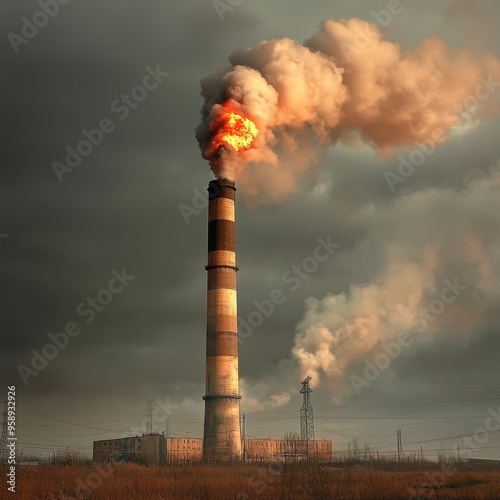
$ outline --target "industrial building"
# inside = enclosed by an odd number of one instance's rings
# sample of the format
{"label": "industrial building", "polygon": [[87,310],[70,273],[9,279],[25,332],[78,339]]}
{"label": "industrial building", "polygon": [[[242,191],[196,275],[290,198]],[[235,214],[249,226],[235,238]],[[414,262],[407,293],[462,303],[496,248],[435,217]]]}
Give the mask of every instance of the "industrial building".
{"label": "industrial building", "polygon": [[314,440],[307,442],[299,440],[279,440],[267,438],[268,439],[247,439],[243,440],[243,454],[245,462],[269,462],[274,461],[293,462],[306,459],[322,461],[331,461],[333,452],[332,441],[326,440]]}
{"label": "industrial building", "polygon": [[203,452],[203,438],[178,438],[166,437],[166,462],[169,463],[202,461]]}
{"label": "industrial building", "polygon": [[166,451],[166,444],[164,435],[156,434],[141,435],[143,436],[128,437],[110,440],[101,440],[93,442],[93,461],[97,463],[110,461],[115,462],[137,462],[149,465],[155,464],[160,465],[165,463]]}
{"label": "industrial building", "polygon": [[[97,463],[106,462],[136,462],[151,465],[161,465],[165,464],[199,462],[203,460],[203,439],[188,437],[167,437],[157,434],[153,434],[109,440],[102,440],[93,442],[93,461]],[[246,462],[271,462],[276,461],[291,462],[308,459],[323,461],[330,461],[332,457],[332,441],[324,440],[308,441],[309,455],[307,451],[307,443],[298,439],[285,439],[281,440],[268,438],[266,439],[243,439],[241,443],[242,455],[242,460]]]}
{"label": "industrial building", "polygon": [[136,462],[148,465],[160,465],[168,463],[199,461],[202,459],[203,445],[203,439],[197,438],[173,438],[158,434],[146,435],[110,440],[93,441],[93,461],[97,463],[106,462]]}

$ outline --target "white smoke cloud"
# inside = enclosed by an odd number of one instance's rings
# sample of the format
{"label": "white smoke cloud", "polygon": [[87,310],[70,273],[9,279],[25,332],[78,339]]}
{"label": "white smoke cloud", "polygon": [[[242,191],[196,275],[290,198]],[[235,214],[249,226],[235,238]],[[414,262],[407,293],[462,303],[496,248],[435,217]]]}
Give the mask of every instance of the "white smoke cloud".
{"label": "white smoke cloud", "polygon": [[[425,40],[412,51],[403,51],[398,44],[385,40],[376,26],[359,19],[323,21],[319,31],[302,45],[290,39],[262,41],[256,47],[237,50],[229,58],[231,66],[208,77],[202,83],[202,93],[205,100],[202,110],[202,122],[197,130],[198,141],[216,176],[236,179],[245,197],[255,196],[263,201],[279,201],[296,190],[301,179],[314,167],[317,147],[341,141],[346,145],[357,146],[361,141],[388,155],[394,148],[417,144],[434,144],[445,140],[453,127],[499,111],[490,101],[487,106],[476,105],[472,99],[483,79],[500,78],[500,61],[491,55],[478,55],[464,49],[453,50],[437,37]],[[208,152],[211,135],[210,127],[222,111],[218,104],[229,99],[240,111],[254,120],[261,132],[253,148],[238,155],[234,152],[223,151],[220,157]]]}
{"label": "white smoke cloud", "polygon": [[240,393],[244,402],[245,411],[265,411],[284,406],[289,403],[293,392],[285,389],[281,392],[277,393],[273,393],[276,388],[276,386],[273,379],[261,380],[256,383],[252,383],[241,377],[240,382]]}
{"label": "white smoke cloud", "polygon": [[[468,180],[462,189],[431,188],[399,197],[393,206],[373,209],[365,214],[373,223],[365,238],[366,243],[354,250],[353,262],[365,260],[374,246],[380,248],[386,264],[376,278],[369,283],[353,285],[348,292],[306,299],[303,319],[299,322],[290,356],[279,363],[274,374],[269,374],[259,380],[240,380],[246,409],[260,411],[285,406],[291,400],[298,397],[298,383],[308,375],[312,376],[311,385],[328,391],[337,402],[352,394],[351,375],[362,375],[363,360],[374,361],[382,343],[395,342],[400,334],[408,333],[413,341],[406,353],[417,352],[445,332],[451,332],[454,344],[472,341],[477,331],[494,324],[500,297],[500,165],[495,165],[487,173]],[[433,300],[440,299],[443,288],[448,288],[447,297],[454,301],[445,305],[442,312],[428,321],[422,321],[422,309],[429,309]],[[453,287],[461,289],[454,296]],[[397,369],[397,362],[388,369]]]}
{"label": "white smoke cloud", "polygon": [[[384,250],[388,264],[372,283],[355,285],[347,293],[307,299],[304,317],[297,327],[292,356],[298,364],[300,377],[313,376],[313,384],[331,386],[337,396],[351,392],[349,385],[349,375],[355,367],[379,347],[382,342],[395,341],[399,334],[406,332],[412,335],[417,347],[420,340],[429,339],[444,329],[452,330],[457,338],[467,339],[478,325],[484,323],[488,312],[498,306],[500,297],[500,168],[493,168],[490,174],[470,181],[463,190],[441,189],[430,189],[400,197],[392,208],[381,209],[367,238]],[[420,308],[428,308],[432,300],[439,298],[446,281],[468,288],[453,303],[447,304],[442,314],[423,324]]]}

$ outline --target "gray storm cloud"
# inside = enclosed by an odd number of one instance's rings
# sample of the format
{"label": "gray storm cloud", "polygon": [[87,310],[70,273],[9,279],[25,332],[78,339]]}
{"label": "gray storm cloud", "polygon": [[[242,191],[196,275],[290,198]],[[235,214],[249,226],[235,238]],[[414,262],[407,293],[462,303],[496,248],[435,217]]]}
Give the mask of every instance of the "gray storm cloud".
{"label": "gray storm cloud", "polygon": [[[435,144],[445,141],[451,129],[468,120],[480,118],[499,111],[492,103],[482,106],[488,97],[488,81],[500,79],[500,61],[491,55],[477,55],[465,49],[450,49],[438,36],[424,40],[414,50],[404,51],[398,44],[385,40],[376,25],[354,18],[347,20],[324,20],[319,31],[303,44],[287,38],[262,41],[256,47],[237,50],[228,58],[232,65],[211,75],[202,81],[202,120],[196,131],[201,150],[217,177],[228,177],[236,180],[246,197],[254,196],[263,201],[280,201],[288,194],[296,190],[301,179],[314,167],[317,148],[339,142],[354,147],[367,143],[383,155],[391,155],[392,149],[417,144]],[[230,148],[214,151],[211,146],[214,128],[222,112],[221,103],[226,101],[255,122],[260,132],[251,149],[237,153]],[[476,96],[478,89],[482,91],[480,100]]]}

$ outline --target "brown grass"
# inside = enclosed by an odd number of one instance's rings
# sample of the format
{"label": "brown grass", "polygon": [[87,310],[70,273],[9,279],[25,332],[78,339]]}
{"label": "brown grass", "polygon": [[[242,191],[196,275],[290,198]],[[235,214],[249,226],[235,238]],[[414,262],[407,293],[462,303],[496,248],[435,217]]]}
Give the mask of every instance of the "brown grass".
{"label": "brown grass", "polygon": [[[325,499],[366,499],[375,500],[431,498],[440,499],[500,499],[500,471],[461,471],[444,474],[437,468],[427,470],[381,470],[358,467],[321,467],[311,464],[274,464],[254,465],[244,464],[227,466],[196,465],[157,467],[146,467],[134,464],[118,464],[105,469],[88,466],[76,466],[62,467],[45,465],[35,466],[17,466],[17,486],[15,496],[6,490],[6,481],[2,480],[0,499],[39,500],[86,499],[111,500],[153,500],[174,499],[205,500],[234,499],[245,500],[270,499],[274,500]],[[87,482],[86,489],[77,487]],[[4,479],[6,472],[2,468],[1,474]]]}

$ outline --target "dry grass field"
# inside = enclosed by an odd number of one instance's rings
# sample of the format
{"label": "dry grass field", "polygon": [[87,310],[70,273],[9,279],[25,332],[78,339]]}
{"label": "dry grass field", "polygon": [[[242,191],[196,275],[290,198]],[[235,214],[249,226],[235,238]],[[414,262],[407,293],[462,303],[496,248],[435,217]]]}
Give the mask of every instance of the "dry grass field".
{"label": "dry grass field", "polygon": [[[2,481],[1,499],[44,500],[54,499],[144,500],[177,499],[196,500],[237,499],[242,500],[277,499],[363,499],[378,500],[401,499],[500,499],[500,470],[470,471],[465,470],[440,472],[437,467],[426,470],[383,470],[364,467],[322,467],[312,464],[272,464],[254,465],[244,464],[228,466],[200,465],[149,467],[133,464],[117,464],[103,469],[90,466],[56,466],[46,465],[17,467],[17,486],[15,495],[7,491],[6,481]],[[6,477],[4,468],[1,476]]]}

